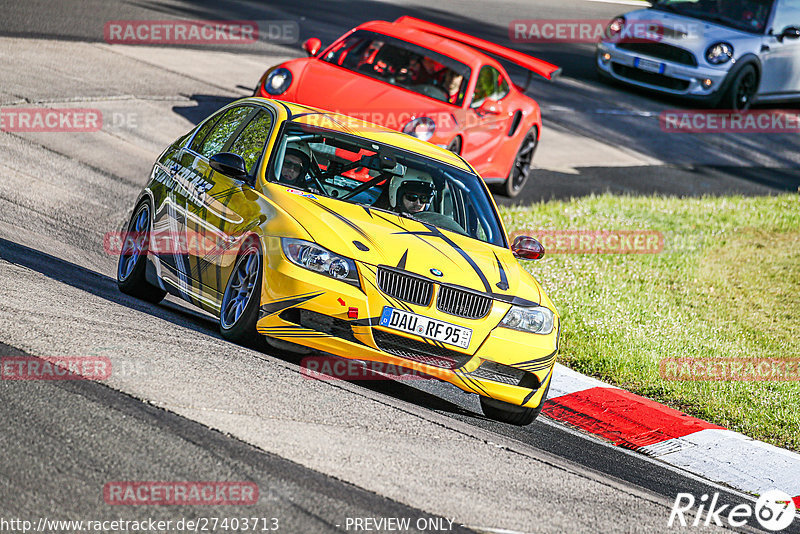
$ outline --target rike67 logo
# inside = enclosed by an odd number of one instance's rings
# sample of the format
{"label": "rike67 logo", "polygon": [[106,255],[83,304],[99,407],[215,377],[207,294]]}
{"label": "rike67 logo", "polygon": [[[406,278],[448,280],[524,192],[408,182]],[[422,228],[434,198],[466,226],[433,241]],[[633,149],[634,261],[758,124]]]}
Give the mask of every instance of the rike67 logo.
{"label": "rike67 logo", "polygon": [[[740,528],[746,526],[754,518],[762,528],[771,531],[781,531],[789,527],[793,522],[795,518],[796,507],[792,497],[780,490],[773,490],[763,493],[757,500],[754,508],[749,504],[739,504],[731,508],[730,504],[718,505],[719,493],[714,493],[710,500],[708,494],[702,495],[698,501],[691,493],[679,493],[673,505],[668,523],[668,527],[678,526],[683,527],[691,526],[695,527],[715,525],[721,527],[727,526]],[[691,517],[687,519],[686,513],[694,515],[694,519],[690,524]]]}

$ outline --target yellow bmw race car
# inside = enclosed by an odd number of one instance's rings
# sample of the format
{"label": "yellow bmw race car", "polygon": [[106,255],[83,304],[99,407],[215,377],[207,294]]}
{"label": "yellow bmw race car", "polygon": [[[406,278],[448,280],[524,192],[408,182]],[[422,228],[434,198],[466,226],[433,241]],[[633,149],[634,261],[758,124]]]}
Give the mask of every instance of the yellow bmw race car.
{"label": "yellow bmw race car", "polygon": [[122,242],[117,278],[121,291],[157,303],[169,292],[217,316],[223,337],[245,345],[262,336],[351,359],[395,366],[446,381],[468,392],[479,394],[483,411],[490,418],[521,425],[530,423],[540,412],[550,384],[559,341],[559,316],[536,280],[521,267],[516,258],[538,259],[544,252],[537,241],[521,235],[511,246],[491,195],[474,169],[456,154],[410,136],[341,115],[269,99],[246,98],[227,105],[168,147],[159,158],[136,204]]}

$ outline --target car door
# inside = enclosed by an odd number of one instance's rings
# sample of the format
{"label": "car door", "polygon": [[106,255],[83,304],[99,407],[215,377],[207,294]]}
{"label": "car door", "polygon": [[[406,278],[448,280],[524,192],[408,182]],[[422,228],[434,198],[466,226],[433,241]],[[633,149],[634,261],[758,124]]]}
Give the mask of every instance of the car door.
{"label": "car door", "polygon": [[[203,151],[195,162],[198,174],[202,173],[209,187],[203,196],[194,198],[189,205],[189,215],[187,219],[187,233],[195,238],[196,246],[189,248],[193,276],[214,301],[219,304],[244,236],[261,222],[260,217],[264,208],[261,198],[253,189],[257,171],[275,122],[275,111],[265,107],[255,109],[228,139],[222,147]],[[211,168],[208,161],[211,156],[220,152],[227,152],[239,155],[244,161],[248,176],[243,180],[227,176]]]}
{"label": "car door", "polygon": [[219,152],[256,109],[252,105],[243,105],[230,108],[216,115],[203,124],[188,145],[180,148],[169,168],[174,184],[165,203],[166,209],[154,226],[158,236],[169,236],[161,242],[170,244],[159,255],[162,266],[161,278],[175,289],[181,297],[199,306],[207,308],[213,303],[201,286],[202,280],[202,270],[198,265],[192,250],[198,244],[196,230],[196,206],[204,202],[207,194],[213,187],[213,183],[207,180],[210,176],[207,154],[212,155]]}
{"label": "car door", "polygon": [[773,18],[771,35],[767,37],[766,46],[769,50],[762,52],[763,70],[759,91],[760,95],[769,96],[779,95],[783,93],[800,93],[800,39],[789,37],[780,37],[786,28],[800,28],[800,0],[778,0]]}
{"label": "car door", "polygon": [[485,168],[490,167],[494,154],[504,137],[508,114],[505,108],[505,98],[509,93],[508,82],[500,71],[491,65],[484,65],[479,72],[469,109],[465,129],[465,136],[462,151],[462,155],[475,166],[479,173],[483,172]]}

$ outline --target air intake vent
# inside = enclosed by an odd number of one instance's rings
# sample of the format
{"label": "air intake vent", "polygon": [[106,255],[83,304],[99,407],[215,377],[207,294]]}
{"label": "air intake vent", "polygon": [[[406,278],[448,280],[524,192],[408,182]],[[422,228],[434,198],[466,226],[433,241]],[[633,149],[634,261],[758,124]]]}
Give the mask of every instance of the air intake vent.
{"label": "air intake vent", "polygon": [[454,369],[462,366],[471,359],[470,355],[452,350],[443,347],[374,329],[372,333],[378,348],[390,354],[432,366],[447,369]]}

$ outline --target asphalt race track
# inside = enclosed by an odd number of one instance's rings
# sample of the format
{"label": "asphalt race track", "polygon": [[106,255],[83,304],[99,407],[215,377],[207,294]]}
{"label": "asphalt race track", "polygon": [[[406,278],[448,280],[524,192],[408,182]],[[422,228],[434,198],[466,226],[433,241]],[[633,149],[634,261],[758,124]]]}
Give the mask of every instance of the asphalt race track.
{"label": "asphalt race track", "polygon": [[[484,419],[477,399],[448,385],[428,380],[318,381],[301,377],[298,355],[273,349],[256,350],[232,345],[220,337],[215,319],[172,297],[154,306],[120,294],[115,281],[116,257],[103,250],[103,235],[120,230],[160,151],[211,112],[234,99],[249,95],[265,67],[302,54],[298,43],[259,42],[251,45],[139,46],[105,44],[102,30],[107,21],[129,19],[289,20],[298,22],[300,41],[315,35],[326,43],[363,21],[413,15],[506,44],[510,20],[540,18],[610,18],[633,7],[588,0],[407,2],[293,0],[289,2],[34,0],[0,3],[0,106],[93,108],[103,111],[103,129],[86,133],[0,132],[0,356],[95,356],[108,358],[116,371],[104,381],[0,382],[0,531],[23,532],[5,527],[1,520],[167,520],[246,517],[277,519],[278,532],[390,532],[389,523],[359,522],[355,519],[410,518],[410,532],[663,532],[677,493],[720,494],[719,504],[754,503],[754,498],[716,485],[542,418],[522,429]],[[658,114],[681,104],[598,83],[593,76],[591,44],[520,45],[520,49],[564,67],[564,76],[554,83],[534,82],[529,92],[542,106],[546,131],[535,160],[534,180],[516,203],[597,193],[770,194],[799,190],[800,140],[795,136],[761,134],[756,136],[673,134],[660,130]],[[251,481],[260,489],[257,504],[232,506],[128,506],[107,504],[102,488],[113,481]]]}

